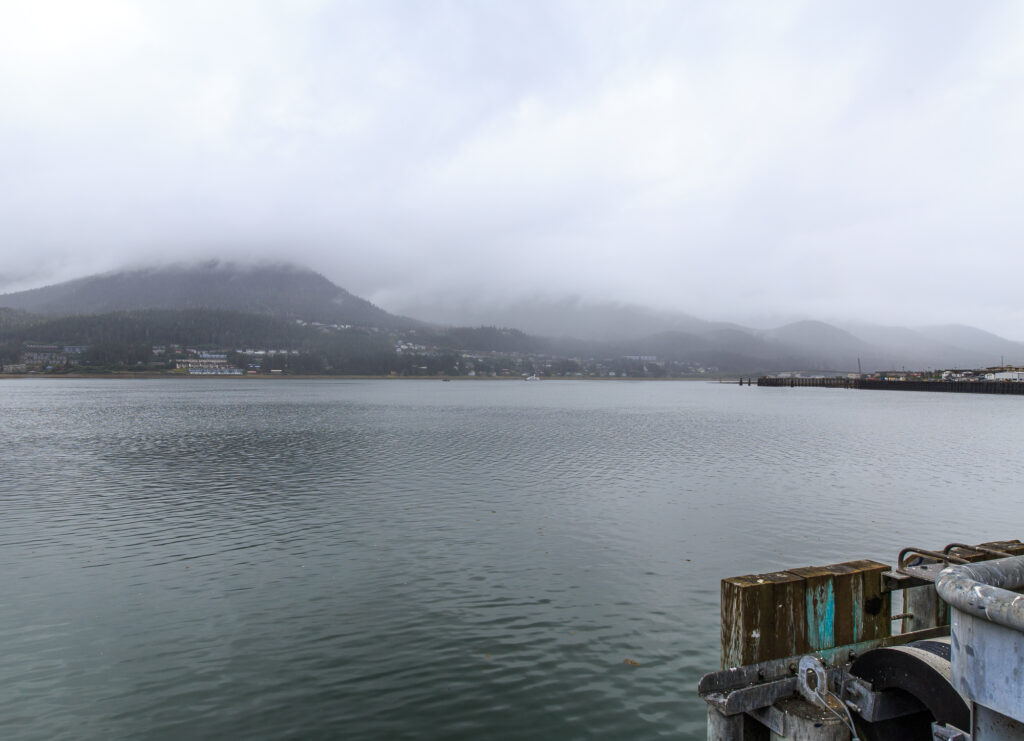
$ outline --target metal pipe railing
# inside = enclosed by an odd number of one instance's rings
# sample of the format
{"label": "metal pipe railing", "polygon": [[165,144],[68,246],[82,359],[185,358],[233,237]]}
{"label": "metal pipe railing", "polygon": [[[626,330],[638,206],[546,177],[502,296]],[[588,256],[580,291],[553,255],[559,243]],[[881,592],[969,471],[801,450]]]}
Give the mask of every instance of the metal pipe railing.
{"label": "metal pipe railing", "polygon": [[911,555],[918,556],[926,556],[942,562],[949,563],[964,564],[969,563],[966,559],[956,556],[954,556],[947,552],[940,552],[919,548],[909,547],[901,550],[898,555],[897,561],[898,569],[902,569],[906,568],[909,562],[907,556]]}
{"label": "metal pipe railing", "polygon": [[1001,558],[1010,557],[1015,554],[981,545],[971,545],[960,543],[950,543],[943,549],[943,553],[948,555],[953,549],[969,550],[988,555]]}
{"label": "metal pipe railing", "polygon": [[954,608],[964,612],[1024,633],[1024,596],[1011,591],[1024,587],[1024,555],[1006,558],[947,567],[936,578],[935,587],[940,597]]}

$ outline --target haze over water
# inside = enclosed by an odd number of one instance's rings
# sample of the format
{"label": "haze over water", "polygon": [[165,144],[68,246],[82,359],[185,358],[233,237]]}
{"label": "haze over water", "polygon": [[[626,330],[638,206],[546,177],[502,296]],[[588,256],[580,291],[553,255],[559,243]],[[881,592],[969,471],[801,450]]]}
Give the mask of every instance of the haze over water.
{"label": "haze over water", "polygon": [[1024,432],[1019,398],[813,389],[763,389],[704,383],[592,382],[164,380],[25,380],[0,383],[3,421],[0,548],[0,737],[21,739],[320,738],[704,738],[704,706],[695,693],[696,678],[718,666],[718,581],[732,575],[870,557],[891,562],[900,547],[1020,537],[1024,528],[1017,513],[1024,458],[1011,444]]}

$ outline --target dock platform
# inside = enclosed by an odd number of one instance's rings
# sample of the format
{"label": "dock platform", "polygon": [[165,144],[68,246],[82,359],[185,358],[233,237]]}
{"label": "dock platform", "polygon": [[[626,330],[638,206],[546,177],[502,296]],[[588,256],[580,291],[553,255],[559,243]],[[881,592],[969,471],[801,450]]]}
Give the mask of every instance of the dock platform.
{"label": "dock platform", "polygon": [[795,377],[772,377],[765,376],[757,378],[757,387],[814,387],[871,390],[993,394],[1024,395],[1024,382],[1004,381],[933,381],[911,380],[906,381],[837,377],[807,378]]}
{"label": "dock platform", "polygon": [[1024,599],[1016,592],[1024,588],[1024,542],[1011,540],[971,545],[953,542],[940,549],[903,548],[892,566],[867,560],[726,578],[721,585],[721,669],[702,677],[697,690],[708,705],[708,741],[772,741],[788,739],[810,741],[1003,741],[1024,739],[1024,687],[1011,678],[1024,676]]}

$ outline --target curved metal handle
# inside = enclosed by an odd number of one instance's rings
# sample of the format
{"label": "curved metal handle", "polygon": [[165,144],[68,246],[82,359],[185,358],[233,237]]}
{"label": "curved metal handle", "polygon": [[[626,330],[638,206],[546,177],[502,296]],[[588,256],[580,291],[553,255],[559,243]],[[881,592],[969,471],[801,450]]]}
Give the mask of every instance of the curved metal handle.
{"label": "curved metal handle", "polygon": [[945,553],[918,548],[909,547],[901,550],[898,556],[898,568],[902,569],[906,567],[905,559],[906,555],[911,554],[921,555],[936,559],[938,561],[946,563],[965,564],[970,563],[965,559]]}
{"label": "curved metal handle", "polygon": [[942,599],[958,610],[1024,633],[1024,596],[1011,591],[1024,587],[1024,555],[1006,558],[949,567],[940,572],[935,582],[936,590]]}

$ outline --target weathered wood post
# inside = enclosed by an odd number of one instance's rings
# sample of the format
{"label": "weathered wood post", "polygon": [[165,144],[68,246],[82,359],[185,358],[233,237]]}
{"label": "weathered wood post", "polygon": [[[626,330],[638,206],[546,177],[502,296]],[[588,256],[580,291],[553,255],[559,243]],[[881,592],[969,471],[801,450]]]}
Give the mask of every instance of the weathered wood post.
{"label": "weathered wood post", "polygon": [[788,571],[767,574],[733,577],[723,580],[721,586],[722,668],[740,666],[792,655],[806,650],[805,579]]}
{"label": "weathered wood post", "polygon": [[872,561],[854,561],[820,567],[806,567],[766,574],[732,577],[722,581],[721,591],[722,667],[727,668],[813,652],[889,636],[891,629],[891,594],[882,592],[882,573],[890,569],[887,565]]}
{"label": "weathered wood post", "polygon": [[882,575],[889,567],[878,562],[861,560],[820,567],[807,567],[790,570],[806,580],[806,602],[809,651],[816,651],[888,636],[891,631],[891,594],[882,592]]}

